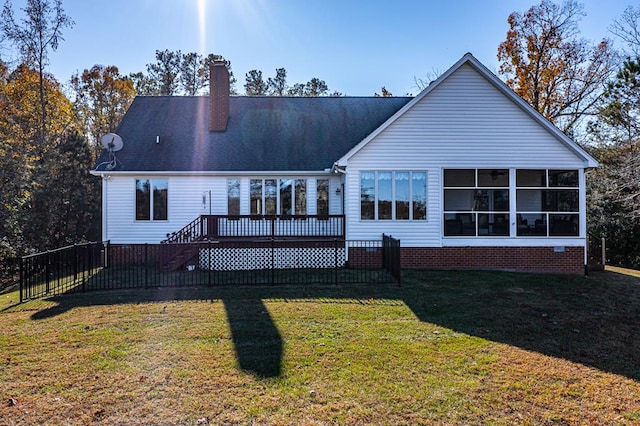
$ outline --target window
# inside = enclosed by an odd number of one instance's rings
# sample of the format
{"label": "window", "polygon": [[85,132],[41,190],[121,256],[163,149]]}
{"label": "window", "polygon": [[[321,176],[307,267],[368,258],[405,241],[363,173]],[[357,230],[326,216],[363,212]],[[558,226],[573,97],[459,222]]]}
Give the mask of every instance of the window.
{"label": "window", "polygon": [[361,197],[361,220],[371,220],[375,219],[375,172],[361,172],[361,179],[360,189]]}
{"label": "window", "polygon": [[444,169],[444,236],[506,236],[510,235],[509,190],[509,169]]}
{"label": "window", "polygon": [[[410,189],[409,172],[396,172],[394,181],[395,189],[395,202],[396,220],[409,220],[410,198]],[[415,211],[414,216],[415,218]]]}
{"label": "window", "polygon": [[261,215],[263,211],[262,206],[262,179],[250,179],[250,215]]}
{"label": "window", "polygon": [[277,214],[277,192],[276,179],[265,179],[264,182],[265,193],[264,194],[264,211],[266,215],[273,215]]}
{"label": "window", "polygon": [[377,172],[378,184],[377,190],[378,210],[378,219],[383,220],[392,220],[392,202],[393,198],[392,189],[392,172]]}
{"label": "window", "polygon": [[285,215],[306,215],[307,211],[307,202],[306,179],[299,179],[282,178],[280,179],[250,179],[250,214],[255,215],[274,215],[278,214]]}
{"label": "window", "polygon": [[235,178],[235,179],[227,179],[228,197],[228,206],[227,215],[240,215],[240,179]]}
{"label": "window", "polygon": [[292,188],[293,180],[289,179],[280,179],[280,184],[279,188],[280,194],[280,201],[281,213],[286,215],[290,215],[293,213],[292,194]]}
{"label": "window", "polygon": [[329,179],[317,179],[316,185],[316,201],[317,215],[329,215]]}
{"label": "window", "polygon": [[136,220],[142,221],[157,220],[167,220],[168,216],[168,179],[136,179],[135,183],[136,189],[135,201],[136,203]]}
{"label": "window", "polygon": [[361,220],[426,220],[426,199],[427,191],[426,172],[386,171],[363,171],[360,176]]}
{"label": "window", "polygon": [[412,218],[415,220],[427,220],[427,176],[426,172],[411,172],[412,180],[411,179],[412,206]]}
{"label": "window", "polygon": [[579,236],[579,183],[577,170],[538,170],[518,169],[516,173],[517,236]]}
{"label": "window", "polygon": [[294,188],[295,202],[295,209],[294,213],[297,215],[307,215],[307,200],[306,179],[296,179]]}

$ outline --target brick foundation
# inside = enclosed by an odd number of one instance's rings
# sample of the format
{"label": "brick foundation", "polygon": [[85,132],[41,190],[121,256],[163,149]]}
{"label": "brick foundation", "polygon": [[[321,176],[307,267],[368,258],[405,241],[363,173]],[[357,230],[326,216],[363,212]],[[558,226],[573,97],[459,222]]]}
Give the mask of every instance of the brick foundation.
{"label": "brick foundation", "polygon": [[472,269],[505,270],[523,272],[554,273],[561,274],[583,275],[585,270],[584,263],[584,247],[564,247],[564,252],[555,252],[553,247],[465,247],[421,248],[401,247],[401,262],[402,268],[448,269]]}

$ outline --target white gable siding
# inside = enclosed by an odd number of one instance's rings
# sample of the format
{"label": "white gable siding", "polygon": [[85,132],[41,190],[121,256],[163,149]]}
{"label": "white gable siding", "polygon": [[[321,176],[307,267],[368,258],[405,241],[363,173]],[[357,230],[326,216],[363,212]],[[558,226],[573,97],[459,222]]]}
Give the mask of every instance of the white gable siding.
{"label": "white gable siding", "polygon": [[[142,174],[138,176],[119,176],[114,174],[104,182],[103,208],[106,213],[103,218],[103,238],[119,244],[150,243],[157,243],[165,239],[167,234],[177,231],[201,215],[209,213],[209,191],[211,191],[211,213],[215,215],[227,215],[227,178],[240,178],[241,188],[241,214],[249,214],[249,177],[227,176],[147,176]],[[154,179],[168,179],[168,221],[135,221],[135,179]],[[329,178],[325,176],[304,176],[307,180],[307,198],[308,214],[316,214],[316,178]],[[340,185],[340,177],[330,176],[330,214],[341,214],[341,196],[334,193]]]}
{"label": "white gable siding", "polygon": [[[443,168],[581,168],[585,165],[580,158],[511,100],[499,91],[470,65],[466,64],[459,68],[430,93],[401,116],[348,160],[348,212],[347,231],[349,239],[362,239],[379,238],[383,232],[402,238],[402,246],[441,246],[442,194],[441,176]],[[360,171],[411,170],[428,172],[428,221],[401,222],[360,220]]]}

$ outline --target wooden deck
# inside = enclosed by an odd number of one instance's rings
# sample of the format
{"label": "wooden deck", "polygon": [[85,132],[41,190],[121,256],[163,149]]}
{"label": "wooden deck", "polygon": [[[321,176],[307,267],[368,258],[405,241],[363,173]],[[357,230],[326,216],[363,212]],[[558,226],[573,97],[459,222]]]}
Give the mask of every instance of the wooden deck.
{"label": "wooden deck", "polygon": [[184,243],[200,241],[235,241],[242,240],[246,241],[264,239],[293,240],[301,238],[306,239],[343,239],[345,235],[345,215],[241,215],[237,216],[225,215],[201,215],[182,229],[169,235],[163,243]]}

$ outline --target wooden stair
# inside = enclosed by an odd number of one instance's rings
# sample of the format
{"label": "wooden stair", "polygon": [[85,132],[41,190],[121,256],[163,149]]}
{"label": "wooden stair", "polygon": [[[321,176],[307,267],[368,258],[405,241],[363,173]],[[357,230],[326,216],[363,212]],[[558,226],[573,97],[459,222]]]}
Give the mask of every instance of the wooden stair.
{"label": "wooden stair", "polygon": [[161,270],[165,272],[171,272],[179,269],[190,263],[194,264],[198,264],[199,244],[167,244],[164,249],[170,251],[164,258],[161,264]]}
{"label": "wooden stair", "polygon": [[204,223],[201,215],[180,230],[167,235],[167,239],[161,242],[164,246],[164,252],[161,258],[161,270],[167,272],[175,271],[190,263],[197,263],[197,259],[199,252],[199,247],[197,243],[205,238],[203,234],[203,229]]}

